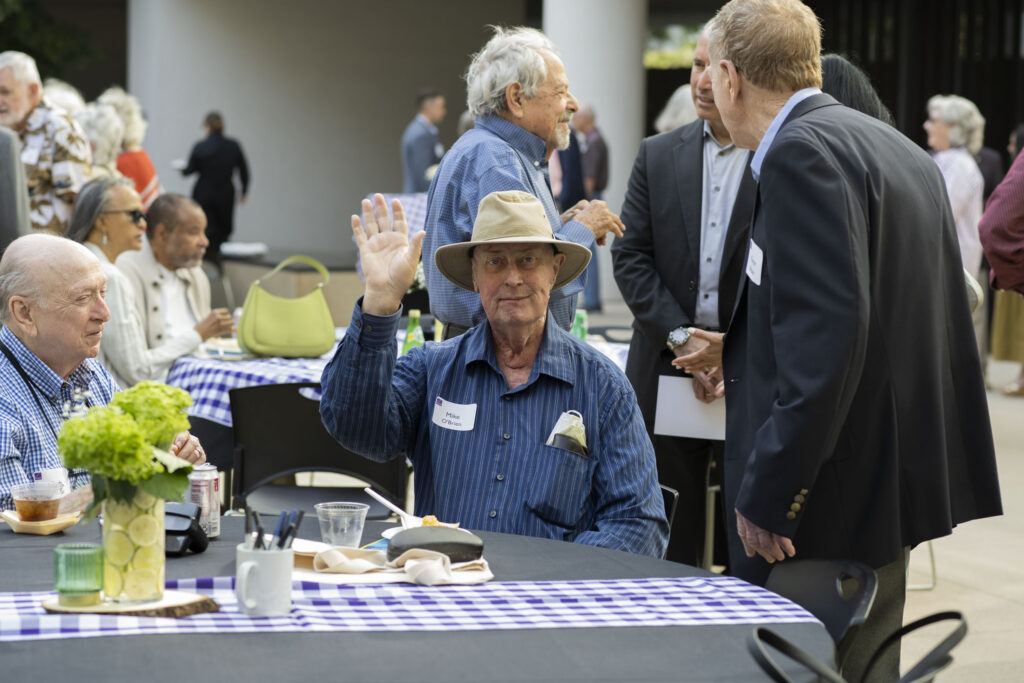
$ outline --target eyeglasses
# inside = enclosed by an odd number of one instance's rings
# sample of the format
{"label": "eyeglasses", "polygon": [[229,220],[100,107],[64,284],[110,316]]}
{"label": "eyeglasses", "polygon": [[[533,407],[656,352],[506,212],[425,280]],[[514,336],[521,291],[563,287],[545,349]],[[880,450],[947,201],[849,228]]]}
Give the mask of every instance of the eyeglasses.
{"label": "eyeglasses", "polygon": [[128,209],[124,210],[116,210],[102,211],[103,214],[121,213],[128,214],[132,222],[137,225],[143,221],[145,217],[144,213],[139,209]]}

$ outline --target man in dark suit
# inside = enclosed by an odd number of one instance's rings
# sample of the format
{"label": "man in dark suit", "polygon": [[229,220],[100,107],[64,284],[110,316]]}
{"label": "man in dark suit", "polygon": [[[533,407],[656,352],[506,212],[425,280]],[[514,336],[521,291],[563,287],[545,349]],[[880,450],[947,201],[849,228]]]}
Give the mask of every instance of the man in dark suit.
{"label": "man in dark suit", "polygon": [[425,192],[429,189],[430,181],[427,176],[427,169],[439,163],[444,153],[444,149],[439,140],[437,127],[443,120],[446,114],[445,97],[436,91],[424,90],[417,97],[417,115],[406,127],[401,140],[401,151],[403,167],[403,193]]}
{"label": "man in dark suit", "polygon": [[[992,438],[980,365],[974,342],[954,224],[941,175],[926,154],[891,127],[845,107],[820,92],[820,26],[812,11],[796,0],[734,0],[722,8],[707,29],[715,101],[737,145],[756,150],[750,165],[758,185],[743,282],[724,348],[727,423],[725,490],[731,519],[730,548],[733,574],[763,584],[773,562],[795,558],[844,558],[863,562],[877,569],[880,587],[868,622],[839,657],[849,680],[859,680],[864,656],[902,623],[907,548],[949,533],[957,523],[1002,513]],[[897,651],[876,674],[887,681],[899,677]]]}
{"label": "man in dark suit", "polygon": [[660,482],[681,492],[666,558],[698,567],[703,561],[706,480],[711,460],[721,464],[724,442],[653,434],[659,375],[678,376],[682,373],[671,366],[672,358],[692,352],[704,342],[689,333],[691,327],[712,330],[724,329],[730,318],[742,272],[744,250],[755,187],[748,166],[749,153],[734,146],[714,104],[707,67],[706,37],[698,39],[691,75],[691,90],[699,120],[643,141],[633,169],[621,215],[629,229],[611,248],[616,281],[634,316],[634,332],[625,371],[633,386],[657,455]]}

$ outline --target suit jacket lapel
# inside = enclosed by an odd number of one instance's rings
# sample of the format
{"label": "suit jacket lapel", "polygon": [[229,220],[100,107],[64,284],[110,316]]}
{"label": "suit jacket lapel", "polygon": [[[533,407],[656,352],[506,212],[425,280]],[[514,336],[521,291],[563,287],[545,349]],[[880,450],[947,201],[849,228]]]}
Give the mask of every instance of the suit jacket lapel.
{"label": "suit jacket lapel", "polygon": [[681,134],[681,143],[673,149],[674,164],[682,222],[681,228],[685,236],[688,257],[687,262],[699,265],[699,261],[701,230],[700,219],[702,207],[703,165],[703,121],[698,120],[697,125],[685,126]]}
{"label": "suit jacket lapel", "polygon": [[732,328],[736,313],[744,296],[747,285],[748,276],[746,274],[746,263],[749,256],[749,249],[750,237],[753,233],[753,226],[755,224],[760,202],[759,190],[755,188],[752,212],[750,218],[750,227],[748,233],[748,237],[743,253],[744,253],[738,291],[737,292],[732,312],[730,316],[728,329]]}
{"label": "suit jacket lapel", "polygon": [[736,291],[740,285],[740,278],[745,277],[744,272],[745,262],[735,263],[741,256],[745,256],[750,229],[755,196],[757,189],[750,168],[752,153],[748,153],[746,163],[731,215],[725,239],[721,261],[719,289],[719,314],[720,324],[724,330],[731,317],[731,313],[735,307]]}

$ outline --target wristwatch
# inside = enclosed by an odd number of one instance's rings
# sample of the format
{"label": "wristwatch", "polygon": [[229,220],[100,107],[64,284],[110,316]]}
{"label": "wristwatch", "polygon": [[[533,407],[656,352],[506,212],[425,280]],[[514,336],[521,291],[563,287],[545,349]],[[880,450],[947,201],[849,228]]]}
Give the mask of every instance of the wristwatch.
{"label": "wristwatch", "polygon": [[688,328],[683,326],[674,329],[669,332],[666,343],[668,349],[673,351],[678,347],[684,345],[688,340],[690,336]]}

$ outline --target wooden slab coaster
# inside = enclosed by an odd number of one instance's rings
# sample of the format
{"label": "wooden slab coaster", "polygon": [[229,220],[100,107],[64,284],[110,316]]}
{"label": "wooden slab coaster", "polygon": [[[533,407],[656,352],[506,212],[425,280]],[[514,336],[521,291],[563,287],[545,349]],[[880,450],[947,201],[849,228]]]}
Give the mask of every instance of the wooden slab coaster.
{"label": "wooden slab coaster", "polygon": [[96,605],[77,607],[58,604],[58,597],[49,598],[42,603],[43,608],[51,613],[98,614],[123,614],[127,615],[180,618],[195,614],[219,611],[219,605],[211,598],[195,593],[172,590],[165,590],[163,598],[159,601],[136,604],[124,604],[105,602]]}

